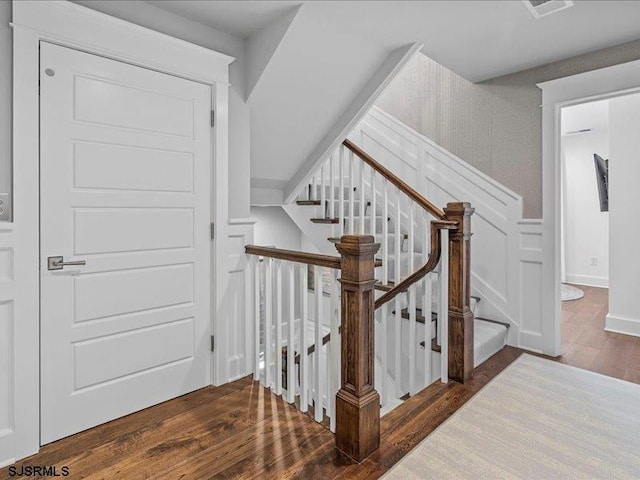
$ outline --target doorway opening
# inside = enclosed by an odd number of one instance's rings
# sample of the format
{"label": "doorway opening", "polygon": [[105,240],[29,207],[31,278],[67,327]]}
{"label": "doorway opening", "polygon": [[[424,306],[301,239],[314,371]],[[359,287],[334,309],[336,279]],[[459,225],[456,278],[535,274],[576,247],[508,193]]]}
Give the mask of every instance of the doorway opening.
{"label": "doorway opening", "polygon": [[[640,339],[611,327],[611,298],[616,301],[616,309],[620,303],[620,298],[632,295],[633,283],[626,283],[625,262],[622,253],[629,248],[632,234],[620,221],[627,213],[623,201],[632,195],[633,182],[625,181],[634,171],[632,156],[625,154],[633,140],[629,135],[629,125],[635,122],[640,129],[640,115],[630,118],[630,107],[636,103],[640,109],[640,93],[565,106],[561,111],[561,222],[560,274],[561,278],[561,355],[565,363],[623,379],[640,382]],[[609,292],[612,285],[615,291]]]}

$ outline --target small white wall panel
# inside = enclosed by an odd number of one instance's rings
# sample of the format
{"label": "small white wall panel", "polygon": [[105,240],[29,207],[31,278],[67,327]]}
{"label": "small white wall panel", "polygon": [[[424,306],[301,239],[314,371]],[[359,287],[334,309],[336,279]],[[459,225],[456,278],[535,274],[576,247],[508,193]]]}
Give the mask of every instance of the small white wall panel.
{"label": "small white wall panel", "polygon": [[74,147],[74,187],[85,189],[114,190],[124,190],[193,193],[194,174],[193,154],[186,152],[93,142],[75,142]]}
{"label": "small white wall panel", "polygon": [[253,289],[254,281],[249,263],[249,256],[244,253],[245,246],[254,243],[254,221],[250,219],[234,219],[229,222],[226,243],[225,273],[224,284],[225,294],[222,300],[222,307],[218,311],[215,334],[217,338],[227,338],[226,342],[216,342],[216,352],[224,364],[217,367],[223,372],[222,376],[230,382],[254,372],[255,360],[254,339],[255,329],[254,324],[255,302]]}
{"label": "small white wall panel", "polygon": [[[74,120],[93,124],[130,129],[156,134],[160,134],[191,138],[193,134],[194,114],[194,107],[192,99],[159,94],[155,91],[147,91],[131,86],[109,81],[105,79],[92,78],[76,75],[74,80]],[[121,112],[128,112],[124,116]],[[171,112],[170,116],[165,114]],[[162,115],[157,114],[162,111]]]}
{"label": "small white wall panel", "polygon": [[14,277],[13,250],[12,248],[0,247],[0,282],[9,282],[13,281]]}
{"label": "small white wall panel", "polygon": [[[74,214],[74,251],[76,255],[156,250],[160,249],[183,248],[193,247],[194,233],[193,208],[103,208],[101,209],[75,209]],[[171,224],[171,228],[166,227]]]}
{"label": "small white wall panel", "polygon": [[80,322],[129,313],[193,302],[193,266],[188,264],[171,266],[148,268],[91,274],[86,274],[74,279],[74,295],[75,301],[74,322]]}
{"label": "small white wall panel", "polygon": [[[142,371],[193,357],[193,339],[194,335],[193,318],[169,323],[79,342],[73,344],[74,358],[74,386],[76,390],[99,384],[110,380],[122,378]],[[141,345],[149,345],[153,347],[146,350],[144,355],[135,355]],[[118,355],[113,354],[118,351]]]}
{"label": "small white wall panel", "polygon": [[13,426],[12,398],[13,390],[13,380],[12,376],[13,358],[13,303],[10,301],[0,301],[0,438],[3,432],[12,430]]}
{"label": "small white wall panel", "polygon": [[14,415],[14,310],[14,252],[13,248],[14,236],[12,226],[0,223],[0,466],[14,456],[14,430],[15,426]]}

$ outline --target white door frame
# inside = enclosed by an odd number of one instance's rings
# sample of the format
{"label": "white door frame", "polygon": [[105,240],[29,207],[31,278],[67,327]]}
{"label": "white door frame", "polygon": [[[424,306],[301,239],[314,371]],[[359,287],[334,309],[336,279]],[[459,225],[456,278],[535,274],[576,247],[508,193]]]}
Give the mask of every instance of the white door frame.
{"label": "white door frame", "polygon": [[561,323],[560,300],[561,260],[561,109],[568,106],[634,93],[640,91],[640,60],[553,80],[538,84],[542,91],[542,139],[543,197],[543,298],[541,351],[547,354],[556,356],[561,354]]}
{"label": "white door frame", "polygon": [[[15,237],[13,252],[14,281],[16,285],[13,301],[13,383],[12,402],[13,429],[0,432],[0,437],[14,436],[11,451],[0,451],[0,465],[36,453],[40,445],[39,312],[39,94],[38,90],[39,68],[39,43],[45,41],[210,85],[212,90],[212,109],[216,112],[215,127],[212,132],[212,190],[215,194],[212,207],[212,220],[216,226],[215,239],[212,243],[212,290],[211,301],[213,318],[220,309],[224,281],[215,282],[226,274],[225,268],[228,213],[228,69],[234,58],[139,26],[66,1],[37,1],[27,2],[13,0],[13,161],[14,210],[12,227]],[[221,362],[212,356],[212,384],[219,384],[227,381],[219,366]],[[212,321],[212,333],[216,329]]]}

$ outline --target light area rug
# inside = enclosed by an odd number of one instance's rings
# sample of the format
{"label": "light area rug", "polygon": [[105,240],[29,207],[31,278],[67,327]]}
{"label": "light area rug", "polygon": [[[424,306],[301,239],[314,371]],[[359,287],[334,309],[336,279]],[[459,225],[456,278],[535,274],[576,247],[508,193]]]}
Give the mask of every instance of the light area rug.
{"label": "light area rug", "polygon": [[384,478],[391,479],[530,479],[534,480],[565,479],[640,479],[640,385],[608,377],[525,354],[520,357],[389,471]]}
{"label": "light area rug", "polygon": [[576,287],[569,285],[565,284],[561,284],[561,301],[568,301],[580,299],[584,297],[584,292],[580,289]]}

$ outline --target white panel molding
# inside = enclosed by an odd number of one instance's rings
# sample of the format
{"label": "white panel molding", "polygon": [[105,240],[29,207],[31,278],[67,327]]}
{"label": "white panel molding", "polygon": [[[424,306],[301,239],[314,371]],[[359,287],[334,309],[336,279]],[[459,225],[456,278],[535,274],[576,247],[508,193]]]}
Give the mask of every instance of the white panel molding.
{"label": "white panel molding", "polygon": [[[253,278],[250,274],[249,263],[249,256],[244,253],[244,246],[254,243],[254,227],[256,220],[249,218],[233,218],[228,221],[227,239],[228,247],[225,261],[226,277],[232,286],[223,300],[224,314],[217,319],[215,348],[219,357],[223,357],[218,365],[225,370],[224,374],[229,382],[253,373],[254,367],[254,335],[253,312],[254,299],[247,292],[253,292]],[[222,337],[222,342],[218,341]]]}
{"label": "white panel molding", "polygon": [[632,319],[608,314],[606,317],[605,326],[605,330],[611,332],[640,337],[640,319]]}
{"label": "white panel molding", "polygon": [[609,288],[609,282],[608,278],[604,277],[582,275],[576,274],[566,273],[566,283],[581,285],[603,288]]}
{"label": "white panel molding", "polygon": [[15,326],[14,321],[15,281],[14,254],[15,238],[14,225],[10,223],[6,224],[0,223],[0,252],[5,252],[0,257],[0,467],[10,463],[15,457],[15,431],[14,374],[15,370],[14,359],[14,340]]}
{"label": "white panel molding", "polygon": [[539,352],[544,352],[544,347],[542,310],[543,276],[543,259],[542,244],[543,224],[542,220],[523,220],[518,222],[518,248],[519,256],[518,281],[517,286],[520,298],[520,315],[521,327],[517,347]]}
{"label": "white panel molding", "polygon": [[[522,220],[522,197],[449,152],[377,107],[373,107],[348,137],[414,188],[441,207],[451,200],[469,201],[476,210],[472,220],[472,229],[475,234],[472,240],[472,292],[483,299],[478,306],[477,315],[505,321],[511,324],[508,339],[509,344],[536,351],[541,351],[540,335],[541,308],[530,308],[534,300],[540,302],[542,258],[542,220]],[[284,208],[296,209],[292,204]]]}
{"label": "white panel molding", "polygon": [[[0,236],[13,253],[13,280],[20,288],[9,287],[6,281],[0,282],[0,296],[12,290],[12,316],[21,320],[13,325],[12,364],[0,370],[0,392],[6,392],[1,383],[10,377],[11,402],[8,408],[0,402],[0,408],[9,409],[10,426],[0,425],[0,466],[37,452],[40,446],[39,419],[39,312],[39,142],[39,101],[38,90],[40,41],[49,42],[206,84],[212,88],[212,108],[217,113],[212,138],[212,187],[214,191],[212,219],[216,224],[216,239],[212,242],[213,264],[212,272],[213,294],[206,293],[215,307],[213,322],[223,316],[227,285],[228,165],[228,68],[233,58],[66,1],[19,1],[13,0],[13,118],[14,224],[0,226]],[[226,382],[225,371],[214,370],[212,382],[217,384]],[[214,354],[211,359],[217,368],[223,359]],[[218,337],[219,343],[226,343],[222,337]],[[0,318],[0,328],[6,319]],[[0,412],[0,419],[4,418],[5,412]]]}
{"label": "white panel molding", "polygon": [[544,347],[540,349],[549,355],[559,355],[561,351],[561,321],[560,298],[561,266],[561,114],[562,107],[598,100],[615,97],[640,91],[640,60],[630,62],[553,80],[538,84],[542,92],[542,124],[543,214],[544,218],[543,233],[543,292],[542,296],[544,329]]}

